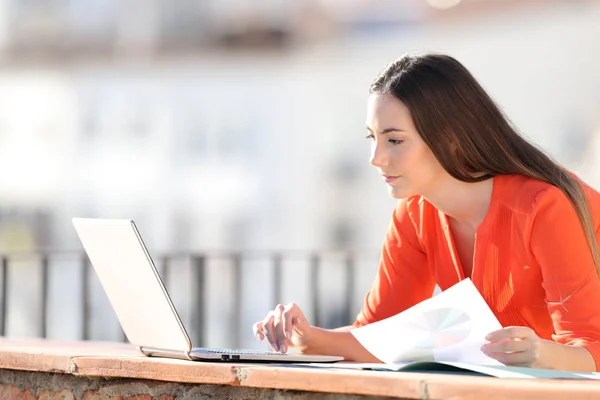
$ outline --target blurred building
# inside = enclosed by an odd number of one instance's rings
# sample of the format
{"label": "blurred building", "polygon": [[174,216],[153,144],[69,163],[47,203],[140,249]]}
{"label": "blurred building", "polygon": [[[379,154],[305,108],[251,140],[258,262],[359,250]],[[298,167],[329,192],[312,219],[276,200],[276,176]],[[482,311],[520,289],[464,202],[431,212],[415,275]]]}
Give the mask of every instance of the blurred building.
{"label": "blurred building", "polygon": [[[372,247],[378,245],[388,212],[378,209],[392,205],[367,165],[368,145],[359,143],[367,83],[385,63],[407,50],[448,50],[461,58],[511,108],[515,108],[525,134],[539,134],[544,146],[565,149],[558,134],[568,126],[575,159],[585,145],[591,122],[586,119],[597,109],[592,53],[597,49],[597,2],[445,0],[374,0],[289,2],[281,0],[192,1],[3,0],[0,4],[0,60],[1,64],[0,153],[6,174],[0,181],[0,216],[22,215],[34,228],[35,247],[71,248],[77,245],[67,219],[73,215],[128,216],[137,218],[148,233],[152,246],[161,250],[222,247]],[[552,118],[542,130],[530,123],[541,110],[524,97],[512,95],[528,85],[540,97],[565,105],[563,122]],[[576,69],[582,78],[551,80],[547,74],[565,74]],[[561,82],[568,86],[561,96],[552,95]],[[551,138],[540,132],[548,128],[556,132]],[[579,98],[563,102],[566,93]],[[543,79],[527,80],[531,73]],[[373,195],[365,197],[365,184]]]}

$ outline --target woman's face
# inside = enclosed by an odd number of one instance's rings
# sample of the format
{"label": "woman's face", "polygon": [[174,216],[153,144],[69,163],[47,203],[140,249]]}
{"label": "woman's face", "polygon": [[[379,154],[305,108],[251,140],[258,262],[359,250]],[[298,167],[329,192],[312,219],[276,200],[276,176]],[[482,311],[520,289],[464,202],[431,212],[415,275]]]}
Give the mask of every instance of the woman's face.
{"label": "woman's face", "polygon": [[385,95],[374,93],[369,96],[366,125],[368,130],[368,137],[372,142],[370,163],[377,168],[387,184],[390,195],[394,198],[400,199],[416,195],[425,195],[431,191],[442,177],[447,174],[435,157],[430,149],[421,138],[415,127],[409,111],[403,102],[391,95]]}

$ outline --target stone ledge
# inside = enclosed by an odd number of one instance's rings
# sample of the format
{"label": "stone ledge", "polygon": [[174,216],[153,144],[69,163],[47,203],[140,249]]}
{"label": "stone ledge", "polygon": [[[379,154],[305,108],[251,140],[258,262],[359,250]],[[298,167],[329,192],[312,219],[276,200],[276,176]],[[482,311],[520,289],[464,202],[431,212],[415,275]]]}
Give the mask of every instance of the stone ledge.
{"label": "stone ledge", "polygon": [[120,343],[83,341],[79,342],[67,342],[37,339],[9,339],[0,337],[0,368],[49,372],[56,372],[71,373],[74,367],[72,363],[74,358],[87,355],[108,357],[127,356],[140,356],[139,351],[132,345]]}
{"label": "stone ledge", "polygon": [[296,368],[291,372],[290,368],[272,367],[258,367],[245,370],[245,378],[240,384],[244,386],[316,391],[320,392],[353,393],[365,395],[390,396],[414,399],[443,399],[447,398],[458,399],[514,399],[518,398],[537,399],[563,399],[568,396],[569,400],[588,399],[593,392],[600,398],[600,386],[597,381],[586,380],[576,381],[571,380],[527,379],[504,379],[489,377],[429,373],[341,370],[315,370],[306,368]]}
{"label": "stone ledge", "polygon": [[137,357],[78,357],[74,359],[75,370],[73,374],[81,376],[121,378],[135,378],[174,382],[228,385],[240,385],[238,374],[239,364],[194,362],[190,361],[139,356]]}
{"label": "stone ledge", "polygon": [[[116,343],[78,342],[61,342],[42,340],[22,340],[0,339],[0,398],[53,398],[63,388],[54,388],[58,391],[43,394],[44,387],[35,386],[36,394],[10,391],[20,389],[5,377],[19,370],[28,377],[53,373],[74,379],[104,383],[114,389],[116,380],[128,380],[130,386],[137,382],[153,382],[164,385],[190,385],[200,387],[240,389],[253,393],[257,390],[277,391],[285,398],[290,398],[290,391],[297,393],[344,396],[339,398],[370,396],[414,399],[443,398],[477,399],[482,397],[496,399],[509,399],[525,397],[529,399],[586,399],[593,395],[600,396],[600,386],[597,381],[505,379],[458,375],[327,369],[261,364],[210,363],[147,357],[143,355],[132,345]],[[98,388],[92,387],[85,396],[81,394],[74,398],[94,398]],[[174,392],[164,391],[159,394],[169,396]],[[243,390],[236,397],[245,394]]]}

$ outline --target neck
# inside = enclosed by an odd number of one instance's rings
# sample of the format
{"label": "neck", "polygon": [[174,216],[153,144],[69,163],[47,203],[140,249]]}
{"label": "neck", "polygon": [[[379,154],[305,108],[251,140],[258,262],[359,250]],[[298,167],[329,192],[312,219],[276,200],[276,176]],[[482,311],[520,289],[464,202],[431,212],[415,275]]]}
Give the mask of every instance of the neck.
{"label": "neck", "polygon": [[475,231],[485,217],[490,205],[493,187],[493,179],[489,179],[479,182],[470,183],[459,181],[451,177],[445,181],[437,183],[434,190],[429,193],[423,195],[423,197],[438,209],[461,224],[465,224],[471,226]]}

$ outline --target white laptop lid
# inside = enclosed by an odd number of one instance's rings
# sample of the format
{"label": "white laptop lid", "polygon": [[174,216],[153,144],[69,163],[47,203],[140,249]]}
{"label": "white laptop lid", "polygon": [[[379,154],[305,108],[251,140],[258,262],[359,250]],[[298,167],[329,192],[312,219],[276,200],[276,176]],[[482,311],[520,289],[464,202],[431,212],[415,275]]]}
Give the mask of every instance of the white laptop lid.
{"label": "white laptop lid", "polygon": [[186,352],[191,351],[191,342],[175,309],[159,278],[158,273],[142,242],[141,238],[132,220],[122,220],[74,218],[73,224],[124,331],[130,342],[138,346]]}

